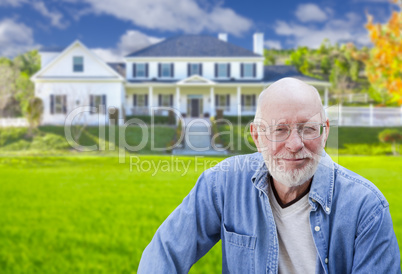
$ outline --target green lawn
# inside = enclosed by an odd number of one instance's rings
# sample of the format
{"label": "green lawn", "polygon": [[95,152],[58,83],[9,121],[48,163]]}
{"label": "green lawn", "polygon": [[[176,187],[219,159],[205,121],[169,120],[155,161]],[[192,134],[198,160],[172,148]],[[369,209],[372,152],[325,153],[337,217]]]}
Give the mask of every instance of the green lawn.
{"label": "green lawn", "polygon": [[[158,156],[135,156],[131,172],[129,159],[123,164],[119,164],[118,157],[84,156],[39,157],[31,156],[10,157],[2,156],[0,160],[0,273],[130,273],[136,272],[142,251],[151,239],[156,229],[174,208],[178,205],[193,186],[201,172],[223,158],[205,158]],[[402,246],[402,174],[402,157],[342,157],[338,158],[339,163],[361,174],[374,182],[388,199],[398,240]],[[191,273],[221,273],[221,268],[220,244],[192,268]],[[186,174],[182,166],[180,171],[172,170],[172,161],[177,160],[186,164],[190,161],[190,168]],[[155,174],[149,165],[158,161],[167,168]],[[137,171],[138,165],[144,169],[149,171]]]}

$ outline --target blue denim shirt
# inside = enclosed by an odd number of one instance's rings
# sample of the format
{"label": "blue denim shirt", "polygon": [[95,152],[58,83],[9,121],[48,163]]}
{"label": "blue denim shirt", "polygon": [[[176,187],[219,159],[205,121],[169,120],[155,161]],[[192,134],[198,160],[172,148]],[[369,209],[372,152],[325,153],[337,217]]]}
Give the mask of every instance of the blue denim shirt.
{"label": "blue denim shirt", "polygon": [[[277,231],[267,193],[267,177],[268,171],[260,153],[255,154],[231,157],[203,173],[190,193],[157,230],[151,242],[144,251],[139,266],[138,273],[187,273],[193,264],[209,251],[218,241],[222,239],[222,273],[277,273],[279,252]],[[310,215],[310,225],[317,252],[316,273],[401,273],[400,264],[400,254],[389,211],[389,205],[384,197],[372,183],[360,176],[334,163],[328,155],[324,153],[313,179],[309,195],[309,202],[312,207]]]}

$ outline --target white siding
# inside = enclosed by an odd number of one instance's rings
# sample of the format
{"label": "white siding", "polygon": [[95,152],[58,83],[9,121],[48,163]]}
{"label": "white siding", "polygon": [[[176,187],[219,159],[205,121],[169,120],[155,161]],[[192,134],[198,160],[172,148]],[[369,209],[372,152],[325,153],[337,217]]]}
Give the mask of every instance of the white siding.
{"label": "white siding", "polygon": [[[83,82],[81,83],[36,83],[35,94],[43,100],[44,104],[44,112],[42,124],[60,125],[64,125],[66,118],[71,111],[77,107],[88,106],[90,105],[90,94],[95,95],[106,95],[106,103],[107,107],[118,107],[121,117],[122,113],[122,109],[124,94],[124,88],[122,83],[88,83]],[[67,95],[67,114],[51,114],[50,105],[50,94],[57,95]],[[86,113],[86,117],[88,125],[98,125],[98,114],[92,114]],[[107,115],[102,117],[107,120]],[[76,104],[78,100],[80,104]]]}
{"label": "white siding", "polygon": [[[107,77],[117,77],[109,70],[98,60],[89,54],[85,49],[78,45],[77,46],[72,47],[69,51],[62,56],[62,58],[53,64],[43,72],[44,73],[39,76],[44,77]],[[73,72],[73,56],[83,56],[84,68],[83,72]]]}

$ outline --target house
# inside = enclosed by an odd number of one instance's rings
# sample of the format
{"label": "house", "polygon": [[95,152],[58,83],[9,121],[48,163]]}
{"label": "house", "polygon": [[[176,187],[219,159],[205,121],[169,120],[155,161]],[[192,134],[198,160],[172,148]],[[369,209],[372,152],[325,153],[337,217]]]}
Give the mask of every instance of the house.
{"label": "house", "polygon": [[174,109],[176,114],[185,117],[208,117],[215,116],[219,110],[225,115],[254,115],[257,97],[264,88],[275,81],[286,76],[295,77],[314,85],[321,91],[327,91],[329,83],[302,75],[290,66],[264,66],[263,47],[263,33],[255,33],[253,39],[253,52],[227,42],[227,34],[219,34],[218,38],[202,35],[185,35],[170,38],[128,55],[123,63],[105,63],[78,40],[63,50],[54,50],[44,49],[40,51],[42,59],[42,69],[31,78],[35,85],[35,94],[44,101],[43,124],[64,124],[66,119],[72,112],[84,114],[86,124],[96,124],[108,120],[107,110],[112,107],[118,110],[119,117],[145,115],[168,115],[168,108]]}

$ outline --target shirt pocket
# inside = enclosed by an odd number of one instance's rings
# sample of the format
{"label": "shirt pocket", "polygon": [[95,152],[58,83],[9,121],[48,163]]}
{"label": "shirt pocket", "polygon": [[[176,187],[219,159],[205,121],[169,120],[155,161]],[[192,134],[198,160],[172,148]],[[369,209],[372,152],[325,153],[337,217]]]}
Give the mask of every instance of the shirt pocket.
{"label": "shirt pocket", "polygon": [[224,231],[224,247],[225,257],[228,269],[230,273],[239,273],[243,274],[250,273],[254,273],[255,269],[255,249],[257,237],[241,234],[235,232],[231,232],[226,229],[225,225],[223,225]]}

